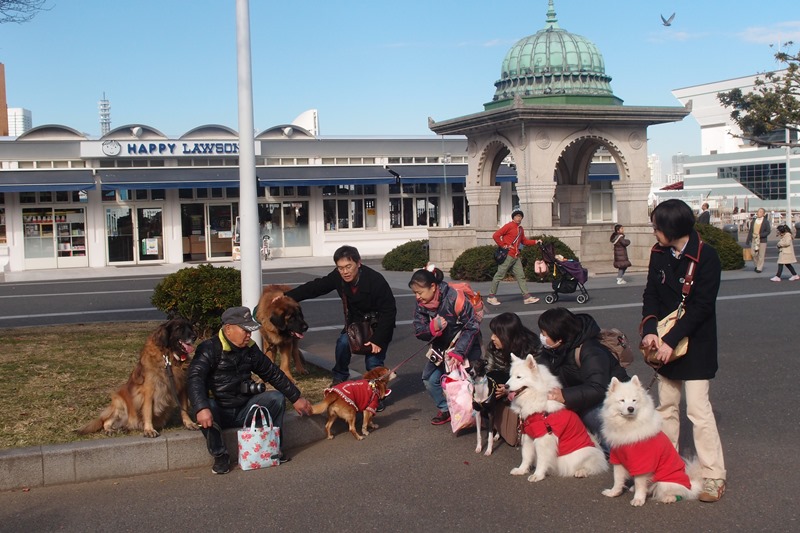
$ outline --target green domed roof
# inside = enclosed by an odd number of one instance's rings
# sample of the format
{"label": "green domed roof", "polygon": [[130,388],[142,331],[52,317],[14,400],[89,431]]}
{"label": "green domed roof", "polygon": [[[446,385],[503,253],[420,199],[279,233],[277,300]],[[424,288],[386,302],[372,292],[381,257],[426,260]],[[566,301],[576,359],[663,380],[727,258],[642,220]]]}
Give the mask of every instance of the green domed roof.
{"label": "green domed roof", "polygon": [[554,9],[553,0],[549,0],[549,4],[545,28],[517,42],[505,56],[501,69],[501,79],[495,83],[496,90],[492,103],[486,104],[487,109],[508,105],[517,94],[528,103],[542,104],[546,103],[601,104],[620,105],[621,101],[613,95],[610,85],[611,77],[606,75],[603,57],[594,43],[584,37],[569,32],[559,27]]}

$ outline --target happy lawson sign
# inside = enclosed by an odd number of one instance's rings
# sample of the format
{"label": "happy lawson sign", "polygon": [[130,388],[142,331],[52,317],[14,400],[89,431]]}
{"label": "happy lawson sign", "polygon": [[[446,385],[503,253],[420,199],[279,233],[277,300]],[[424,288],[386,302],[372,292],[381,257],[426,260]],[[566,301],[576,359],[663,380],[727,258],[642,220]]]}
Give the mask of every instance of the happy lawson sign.
{"label": "happy lawson sign", "polygon": [[[228,140],[224,141],[176,142],[170,141],[148,142],[131,142],[111,140],[99,142],[81,142],[81,157],[158,157],[239,156],[239,143]],[[255,143],[256,155],[260,155],[260,143]]]}

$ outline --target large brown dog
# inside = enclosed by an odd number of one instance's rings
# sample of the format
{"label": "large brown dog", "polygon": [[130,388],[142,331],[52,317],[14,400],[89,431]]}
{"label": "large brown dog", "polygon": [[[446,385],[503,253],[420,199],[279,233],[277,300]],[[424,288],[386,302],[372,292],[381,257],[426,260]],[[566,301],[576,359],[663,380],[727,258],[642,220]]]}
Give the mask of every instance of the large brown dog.
{"label": "large brown dog", "polygon": [[182,318],[175,318],[160,325],[148,338],[140,352],[140,360],[125,385],[111,395],[111,404],[103,410],[99,417],[77,431],[81,434],[88,434],[102,430],[109,435],[116,431],[143,430],[145,437],[158,437],[159,433],[154,426],[162,428],[175,406],[174,398],[166,370],[166,358],[170,363],[178,396],[180,400],[181,416],[184,426],[188,429],[194,430],[199,428],[188,415],[189,405],[185,382],[189,364],[189,355],[193,353],[196,335],[190,322]]}
{"label": "large brown dog", "polygon": [[291,287],[284,285],[269,285],[264,288],[256,310],[256,318],[261,324],[260,330],[264,344],[264,351],[274,363],[276,355],[280,355],[280,368],[288,377],[294,381],[290,368],[290,361],[294,362],[295,370],[301,374],[307,374],[299,347],[299,341],[308,329],[308,325],[304,319],[301,307],[298,302],[284,295]]}
{"label": "large brown dog", "polygon": [[321,414],[327,411],[328,417],[326,425],[327,439],[334,439],[330,429],[336,419],[340,418],[347,422],[351,434],[358,440],[364,439],[357,431],[355,425],[357,412],[363,412],[362,432],[365,436],[369,434],[368,429],[376,429],[380,427],[372,421],[379,402],[389,394],[388,382],[397,376],[386,367],[377,367],[364,374],[363,379],[347,381],[333,387],[326,389],[324,399],[313,406],[312,414]]}

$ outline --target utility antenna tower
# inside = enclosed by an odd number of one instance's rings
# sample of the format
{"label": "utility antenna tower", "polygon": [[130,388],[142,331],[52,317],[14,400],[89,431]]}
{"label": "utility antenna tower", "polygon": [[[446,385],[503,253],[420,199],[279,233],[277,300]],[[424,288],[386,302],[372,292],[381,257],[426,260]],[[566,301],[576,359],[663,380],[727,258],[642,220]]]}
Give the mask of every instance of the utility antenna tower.
{"label": "utility antenna tower", "polygon": [[101,137],[109,133],[111,128],[110,103],[106,96],[103,92],[103,96],[98,105],[99,109],[100,121]]}

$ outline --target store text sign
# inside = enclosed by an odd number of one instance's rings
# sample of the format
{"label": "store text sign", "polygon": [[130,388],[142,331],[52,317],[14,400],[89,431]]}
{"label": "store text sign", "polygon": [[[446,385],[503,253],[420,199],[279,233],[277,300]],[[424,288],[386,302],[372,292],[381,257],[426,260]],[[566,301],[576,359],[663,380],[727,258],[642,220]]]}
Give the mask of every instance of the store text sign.
{"label": "store text sign", "polygon": [[[81,157],[181,157],[214,156],[239,156],[240,152],[239,142],[214,140],[204,141],[190,141],[170,140],[143,142],[135,142],[111,140],[99,142],[87,142],[81,143]],[[260,143],[256,143],[256,156],[260,151]]]}

